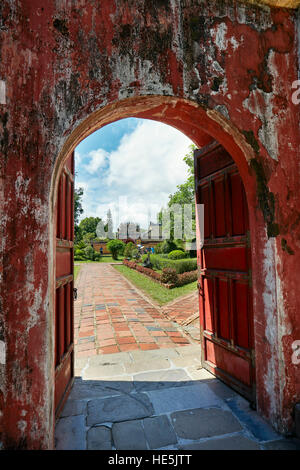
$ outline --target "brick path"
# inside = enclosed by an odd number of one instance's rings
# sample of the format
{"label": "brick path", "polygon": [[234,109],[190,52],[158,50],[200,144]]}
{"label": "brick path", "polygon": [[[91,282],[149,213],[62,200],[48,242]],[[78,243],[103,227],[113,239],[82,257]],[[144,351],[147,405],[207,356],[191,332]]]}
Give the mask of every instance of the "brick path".
{"label": "brick path", "polygon": [[[167,319],[161,310],[155,307],[142,296],[111,266],[105,263],[97,264],[92,264],[81,265],[81,267],[77,281],[78,297],[75,303],[74,321],[75,333],[75,349],[77,357],[92,356],[98,354],[108,354],[139,349],[144,350],[170,348],[190,344],[188,337],[172,321]],[[176,304],[176,312],[180,307]]]}
{"label": "brick path", "polygon": [[194,291],[193,293],[180,298],[173,301],[161,307],[163,312],[170,320],[175,321],[179,324],[183,325],[194,315],[198,317],[199,313],[198,300],[198,291]]}

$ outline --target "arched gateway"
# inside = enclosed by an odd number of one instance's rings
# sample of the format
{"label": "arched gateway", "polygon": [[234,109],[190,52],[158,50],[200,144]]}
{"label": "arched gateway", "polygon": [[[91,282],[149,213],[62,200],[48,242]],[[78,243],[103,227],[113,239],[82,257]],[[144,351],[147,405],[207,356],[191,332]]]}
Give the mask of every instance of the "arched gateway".
{"label": "arched gateway", "polygon": [[282,432],[293,431],[293,406],[300,400],[299,371],[293,357],[292,343],[300,338],[298,315],[300,305],[296,294],[299,239],[299,205],[297,152],[300,139],[298,124],[299,110],[291,100],[291,85],[297,78],[297,60],[296,39],[297,17],[294,11],[249,5],[234,1],[143,1],[138,4],[129,0],[95,2],[91,0],[56,2],[46,2],[44,7],[29,0],[13,6],[10,1],[4,0],[2,5],[0,78],[2,91],[0,109],[2,165],[1,188],[2,271],[0,337],[0,394],[2,439],[6,448],[49,448],[53,447],[55,375],[54,339],[56,222],[55,209],[60,175],[67,160],[78,143],[96,129],[122,118],[131,116],[156,120],[174,126],[193,140],[199,149],[216,140],[235,163],[244,187],[249,214],[252,265],[253,339],[256,369],[256,401],[259,412]]}

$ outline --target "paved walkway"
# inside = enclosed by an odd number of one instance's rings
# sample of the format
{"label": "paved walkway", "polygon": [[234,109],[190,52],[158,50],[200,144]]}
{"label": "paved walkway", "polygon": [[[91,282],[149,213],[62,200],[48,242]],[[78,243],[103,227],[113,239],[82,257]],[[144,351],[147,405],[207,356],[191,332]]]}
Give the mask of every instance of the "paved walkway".
{"label": "paved walkway", "polygon": [[178,324],[183,325],[189,323],[191,319],[199,316],[198,295],[198,289],[190,294],[184,296],[174,300],[161,307],[164,314],[170,319],[177,322]]}
{"label": "paved walkway", "polygon": [[[300,449],[299,442],[293,439],[282,439],[255,411],[250,409],[248,402],[201,367],[201,348],[199,344],[191,344],[175,323],[165,319],[164,313],[148,302],[134,289],[110,265],[82,265],[78,288],[79,297],[76,306],[75,383],[56,426],[55,440],[57,449],[74,450],[155,450],[229,449],[233,450]],[[172,312],[176,310],[182,324],[187,323],[178,301],[174,310],[168,308],[168,314],[172,319]],[[186,298],[186,305],[191,304]]]}
{"label": "paved walkway", "polygon": [[102,263],[82,265],[77,280],[78,297],[75,303],[74,321],[76,353],[78,357],[88,357],[98,354],[108,354],[136,349],[147,350],[175,347],[179,345],[186,345],[190,343],[189,339],[174,321],[168,320],[163,311],[151,304],[117,271],[111,265]]}
{"label": "paved walkway", "polygon": [[202,368],[200,364],[200,345],[188,345],[183,347],[146,351],[136,350],[113,354],[100,355],[77,359],[77,377],[69,398],[56,427],[56,449],[73,450],[158,450],[229,449],[233,450],[288,449],[300,448],[296,441],[283,439],[249,407],[249,403]]}

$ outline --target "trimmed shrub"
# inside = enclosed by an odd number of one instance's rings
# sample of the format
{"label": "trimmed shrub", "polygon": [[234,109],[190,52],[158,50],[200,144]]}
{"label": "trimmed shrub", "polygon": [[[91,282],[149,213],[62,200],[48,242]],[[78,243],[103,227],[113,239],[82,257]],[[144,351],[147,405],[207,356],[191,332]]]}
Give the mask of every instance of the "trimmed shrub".
{"label": "trimmed shrub", "polygon": [[186,272],[179,275],[178,276],[177,287],[182,286],[189,283],[196,281],[198,277],[198,271],[196,270],[194,271]]}
{"label": "trimmed shrub", "polygon": [[161,242],[159,243],[156,245],[155,244],[154,250],[155,254],[161,254],[162,252],[162,245],[163,243]]}
{"label": "trimmed shrub", "polygon": [[94,260],[94,250],[91,246],[87,246],[83,251],[84,251],[84,255],[86,258],[86,259],[90,260]]}
{"label": "trimmed shrub", "polygon": [[171,288],[176,287],[182,286],[189,283],[193,282],[197,280],[197,270],[180,274],[177,274],[174,268],[164,268],[162,274],[157,272],[152,269],[147,268],[138,264],[133,261],[129,261],[124,258],[123,264],[128,267],[136,270],[143,274],[144,274],[161,283],[166,284]]}
{"label": "trimmed shrub", "polygon": [[162,248],[162,253],[170,253],[172,251],[177,249],[177,246],[173,241],[169,240],[165,240],[162,244],[161,250]]}
{"label": "trimmed shrub", "polygon": [[123,251],[124,253],[125,246],[124,242],[120,240],[116,239],[112,239],[107,245],[108,250],[111,252],[112,256],[113,259],[117,260],[118,258],[118,254],[122,254]]}
{"label": "trimmed shrub", "polygon": [[173,250],[168,254],[168,258],[171,259],[175,260],[178,259],[182,259],[187,258],[188,255],[189,254],[181,250]]}
{"label": "trimmed shrub", "polygon": [[139,250],[134,246],[132,250],[132,254],[131,252],[132,258],[134,258],[136,260],[138,260],[140,257]]}
{"label": "trimmed shrub", "polygon": [[95,252],[94,255],[94,261],[100,261],[102,257],[102,256],[100,252]]}
{"label": "trimmed shrub", "polygon": [[74,256],[75,257],[84,257],[85,255],[83,250],[81,249],[75,249]]}
{"label": "trimmed shrub", "polygon": [[[174,268],[178,274],[195,270],[197,269],[197,258],[190,258],[175,260],[163,258],[162,256],[158,255],[150,255],[150,259],[152,264],[155,269],[160,270],[167,267]],[[147,255],[143,255],[142,260],[144,261]]]}
{"label": "trimmed shrub", "polygon": [[132,269],[134,269],[142,273],[147,275],[160,282],[161,278],[160,274],[153,270],[149,268],[147,268],[138,264],[133,261],[129,261],[125,259],[123,260],[123,264],[127,266]]}
{"label": "trimmed shrub", "polygon": [[162,283],[171,284],[177,285],[178,280],[178,276],[175,269],[173,268],[164,268],[162,271],[161,278],[160,276],[161,280]]}
{"label": "trimmed shrub", "polygon": [[128,242],[125,247],[124,252],[124,254],[125,258],[130,258],[128,259],[132,258],[132,253],[134,246],[135,246],[133,242]]}
{"label": "trimmed shrub", "polygon": [[174,240],[174,241],[177,247],[177,249],[184,251],[185,251],[184,246],[185,246],[185,242],[181,239],[178,239]]}
{"label": "trimmed shrub", "polygon": [[86,246],[86,244],[82,241],[80,241],[75,245],[74,246],[75,252],[78,248],[79,249],[83,250]]}

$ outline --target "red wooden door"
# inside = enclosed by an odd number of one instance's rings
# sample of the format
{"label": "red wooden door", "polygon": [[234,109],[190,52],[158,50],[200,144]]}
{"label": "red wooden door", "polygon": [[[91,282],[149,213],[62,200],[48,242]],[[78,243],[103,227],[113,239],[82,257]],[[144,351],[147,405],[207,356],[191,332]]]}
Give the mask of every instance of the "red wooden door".
{"label": "red wooden door", "polygon": [[213,143],[194,152],[196,204],[204,204],[204,245],[197,253],[199,274],[198,278],[200,323],[202,348],[202,359],[204,367],[252,401],[255,401],[255,381],[253,337],[253,329],[250,244],[248,210],[244,187],[235,163],[222,146],[217,143]]}
{"label": "red wooden door", "polygon": [[56,297],[55,320],[55,415],[58,416],[64,404],[73,383],[74,371],[73,310],[73,258],[74,218],[74,154],[73,152],[66,162],[60,177],[58,189],[58,193],[56,211],[56,224],[57,228],[56,233]]}

